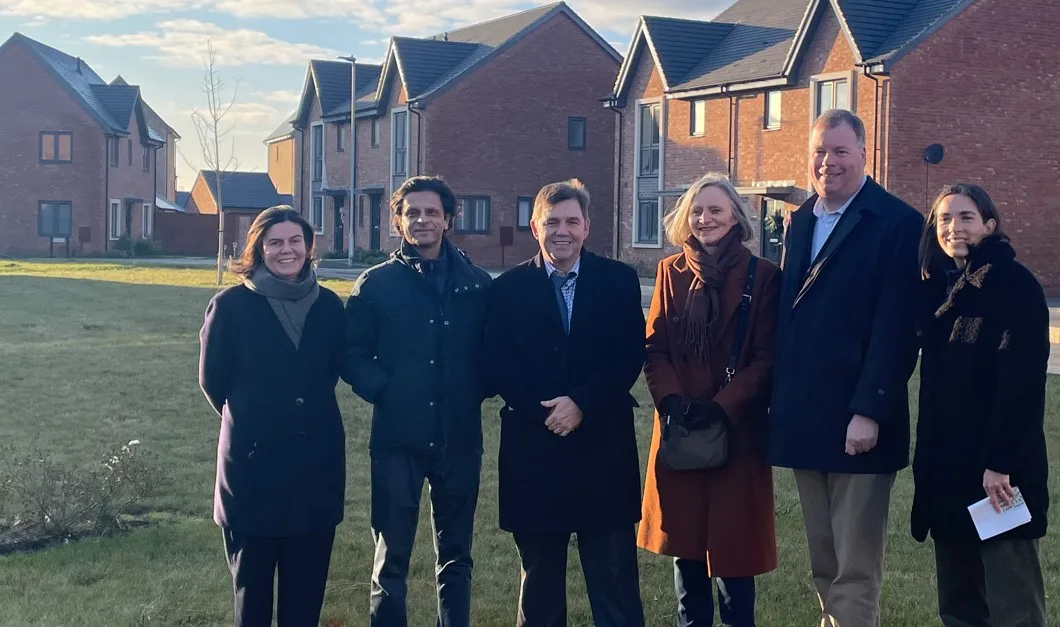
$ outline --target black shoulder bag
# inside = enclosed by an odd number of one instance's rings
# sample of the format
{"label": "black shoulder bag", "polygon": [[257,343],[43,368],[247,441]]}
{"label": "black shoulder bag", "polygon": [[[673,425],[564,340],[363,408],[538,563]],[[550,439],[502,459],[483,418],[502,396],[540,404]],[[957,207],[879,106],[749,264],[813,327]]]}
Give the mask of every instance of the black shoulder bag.
{"label": "black shoulder bag", "polygon": [[[673,470],[697,470],[719,468],[727,462],[729,448],[729,426],[726,420],[717,420],[700,429],[689,429],[681,424],[676,424],[672,416],[665,415],[659,454],[665,464]],[[736,373],[749,321],[749,313],[758,257],[751,256],[738,314],[736,330],[725,375],[719,391],[728,385]]]}

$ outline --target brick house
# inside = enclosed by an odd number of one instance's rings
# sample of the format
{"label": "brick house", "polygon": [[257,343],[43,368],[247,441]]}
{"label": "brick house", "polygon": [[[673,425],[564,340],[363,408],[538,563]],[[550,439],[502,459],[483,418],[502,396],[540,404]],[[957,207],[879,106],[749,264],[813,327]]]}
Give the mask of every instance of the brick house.
{"label": "brick house", "polygon": [[[583,180],[592,194],[590,249],[610,254],[615,126],[613,114],[600,107],[600,98],[609,91],[622,57],[563,2],[424,38],[392,37],[382,67],[321,60],[311,63],[291,139],[277,138],[276,143],[295,142],[295,201],[321,232],[321,250],[346,248],[351,239],[359,249],[389,250],[399,242],[389,223],[388,195],[410,175],[435,174],[445,177],[459,197],[459,213],[451,238],[478,263],[491,266],[511,265],[530,256],[537,247],[528,229],[533,197],[543,184],[576,176]],[[354,213],[350,215],[348,199],[352,188]],[[349,132],[351,108],[356,131]],[[349,85],[356,85],[351,107]]]}
{"label": "brick house", "polygon": [[153,237],[155,206],[176,191],[169,183],[175,164],[167,157],[179,136],[144,103],[139,88],[118,80],[108,84],[84,61],[17,33],[0,46],[0,84],[20,86],[16,89],[0,89],[0,137],[4,137],[4,151],[0,153],[0,189],[5,190],[0,209],[0,255],[68,255],[106,252],[124,235],[135,238]]}
{"label": "brick house", "polygon": [[[226,172],[207,171],[200,171],[193,185],[184,210],[185,214],[217,214],[219,196],[224,214],[224,244],[229,254],[243,249],[250,224],[262,210],[278,205],[293,205],[293,199],[290,194],[279,194],[269,173],[232,171]],[[217,233],[214,227],[212,241],[216,251]]]}
{"label": "brick house", "polygon": [[[822,110],[837,106],[855,111],[867,123],[867,174],[925,213],[941,185],[960,180],[982,184],[997,202],[1021,260],[1033,270],[1051,294],[1060,294],[1060,268],[1054,246],[1060,235],[1060,133],[1055,121],[1060,105],[1060,80],[1054,68],[1055,51],[1060,47],[1060,16],[1046,0],[1013,3],[997,0],[740,0],[709,22],[642,16],[607,103],[621,119],[621,149],[616,159],[616,177],[620,190],[615,255],[648,271],[674,249],[664,242],[660,219],[692,180],[708,170],[728,172],[751,207],[756,231],[752,248],[770,258],[779,259],[783,211],[796,207],[812,193],[807,165],[807,146],[812,119]],[[928,164],[924,151],[931,144],[944,146],[942,162]]]}

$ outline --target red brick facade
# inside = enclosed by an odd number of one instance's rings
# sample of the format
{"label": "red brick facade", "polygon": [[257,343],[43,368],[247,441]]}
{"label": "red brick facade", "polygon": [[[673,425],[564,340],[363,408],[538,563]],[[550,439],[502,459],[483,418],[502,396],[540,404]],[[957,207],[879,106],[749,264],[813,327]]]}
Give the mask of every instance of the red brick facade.
{"label": "red brick facade", "polygon": [[[155,195],[155,161],[152,146],[149,172],[143,169],[143,146],[135,113],[131,117],[127,136],[118,139],[118,166],[108,166],[107,143],[102,127],[21,41],[13,40],[0,53],[0,85],[19,85],[18,89],[0,89],[0,137],[4,138],[4,151],[0,152],[0,188],[5,192],[0,207],[0,255],[67,255],[67,243],[40,236],[38,229],[38,213],[41,202],[69,203],[71,210],[69,254],[99,253],[114,246],[117,240],[108,237],[110,199],[119,202],[121,218],[116,232],[138,238],[143,236],[144,202],[153,207]],[[46,131],[70,133],[71,163],[42,163],[41,158],[41,133]],[[132,164],[129,163],[129,138],[132,142]]]}
{"label": "red brick facade", "polygon": [[[812,193],[806,160],[813,102],[812,79],[846,78],[854,87],[850,107],[864,120],[867,131],[867,172],[912,205],[925,212],[942,184],[962,180],[981,184],[995,197],[1021,260],[1033,270],[1052,295],[1060,294],[1060,267],[1053,243],[1060,238],[1060,167],[1055,157],[1060,144],[1053,120],[1060,102],[1060,82],[1052,67],[1060,29],[1060,17],[1047,10],[1048,1],[1011,4],[997,0],[977,0],[895,64],[889,77],[868,78],[856,64],[855,54],[833,11],[827,5],[808,41],[794,86],[781,88],[781,126],[776,130],[764,130],[766,91],[735,96],[708,96],[706,131],[703,137],[689,137],[690,101],[662,98],[663,86],[651,55],[644,53],[634,75],[623,116],[620,190],[619,257],[647,272],[674,248],[633,245],[633,206],[636,101],[655,98],[662,101],[665,135],[662,139],[663,189],[675,192],[708,170],[729,171],[729,108],[737,122],[733,127],[732,180],[746,195],[756,233],[751,248],[760,252],[764,201],[755,191],[770,186],[795,190],[775,197],[791,210]],[[922,158],[924,147],[935,142],[943,144],[947,155],[942,163],[932,167],[925,190],[926,165]],[[995,45],[998,40],[1032,42],[1011,49]],[[662,196],[663,208],[672,207],[674,196]]]}

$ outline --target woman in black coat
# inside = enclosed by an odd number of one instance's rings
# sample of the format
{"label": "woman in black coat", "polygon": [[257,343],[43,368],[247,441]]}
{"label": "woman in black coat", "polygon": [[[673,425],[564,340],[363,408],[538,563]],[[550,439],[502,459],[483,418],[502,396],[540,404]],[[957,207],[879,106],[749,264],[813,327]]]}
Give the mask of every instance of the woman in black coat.
{"label": "woman in black coat", "polygon": [[[917,441],[913,467],[915,486],[911,533],[921,542],[930,534],[934,541],[940,618],[946,627],[999,626],[1045,626],[1045,597],[1037,541],[1046,534],[1048,505],[1046,441],[1043,428],[1048,354],[1048,310],[1042,289],[1029,270],[1014,260],[1015,252],[1002,232],[998,211],[985,191],[976,185],[959,184],[946,187],[934,203],[919,249],[926,303],[921,328],[923,343]],[[1001,535],[981,540],[967,508],[986,497],[997,511],[1014,502],[1017,488],[1033,519]]]}
{"label": "woman in black coat", "polygon": [[344,361],[344,317],[342,301],[331,291],[318,285],[312,265],[313,229],[298,213],[284,205],[261,212],[251,225],[242,258],[230,264],[230,270],[242,277],[243,283],[223,290],[210,301],[200,335],[199,382],[208,400],[221,417],[213,518],[221,528],[235,592],[235,627],[266,627],[272,624],[274,574],[279,571],[277,615],[279,627],[317,626],[322,605],[335,529],[343,517],[345,477],[344,429],[334,390]]}

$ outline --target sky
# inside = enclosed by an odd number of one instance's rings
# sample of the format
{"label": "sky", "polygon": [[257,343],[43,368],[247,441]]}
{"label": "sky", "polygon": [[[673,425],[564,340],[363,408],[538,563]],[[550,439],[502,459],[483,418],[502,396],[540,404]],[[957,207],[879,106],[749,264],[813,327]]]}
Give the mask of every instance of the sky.
{"label": "sky", "polygon": [[[120,74],[128,83],[140,86],[143,99],[183,137],[179,142],[178,189],[189,189],[204,161],[191,115],[206,106],[203,88],[206,41],[211,41],[216,52],[216,70],[226,87],[225,100],[235,102],[226,119],[229,143],[221,151],[223,160],[231,154],[240,170],[265,171],[267,152],[261,141],[296,109],[310,59],[332,59],[353,54],[360,63],[381,63],[391,36],[426,36],[548,3],[535,0],[283,0],[0,0],[0,41],[17,32],[83,59],[108,82]],[[571,0],[567,4],[624,55],[641,13],[695,19],[710,19],[734,0],[656,0],[650,4],[631,0]]]}

